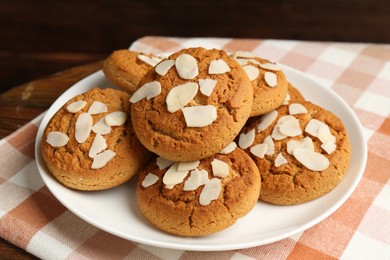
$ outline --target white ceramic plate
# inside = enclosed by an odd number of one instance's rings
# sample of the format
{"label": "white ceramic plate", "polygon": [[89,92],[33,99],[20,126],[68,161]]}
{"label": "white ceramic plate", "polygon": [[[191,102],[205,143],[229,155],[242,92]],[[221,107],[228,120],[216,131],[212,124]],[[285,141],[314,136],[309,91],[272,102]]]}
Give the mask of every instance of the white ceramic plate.
{"label": "white ceramic plate", "polygon": [[332,191],[319,199],[299,205],[291,206],[276,206],[259,202],[249,214],[238,220],[236,224],[225,230],[212,235],[196,238],[187,238],[171,235],[160,231],[149,224],[138,209],[136,198],[136,177],[131,181],[120,186],[106,191],[88,192],[77,191],[66,188],[54,179],[44,164],[40,151],[40,145],[43,131],[49,120],[64,103],[76,95],[84,92],[95,86],[103,87],[112,87],[106,79],[101,71],[95,73],[82,80],[70,88],[54,102],[44,117],[37,134],[35,151],[37,164],[41,177],[54,196],[66,207],[76,215],[93,225],[112,234],[132,241],[155,246],[174,249],[214,251],[246,248],[266,244],[277,241],[303,231],[322,221],[342,205],[355,189],[363,174],[366,162],[367,150],[360,123],[348,105],[335,93],[309,77],[293,69],[283,66],[284,71],[289,81],[299,89],[307,99],[335,113],[344,123],[350,136],[352,156],[349,169],[341,183]]}

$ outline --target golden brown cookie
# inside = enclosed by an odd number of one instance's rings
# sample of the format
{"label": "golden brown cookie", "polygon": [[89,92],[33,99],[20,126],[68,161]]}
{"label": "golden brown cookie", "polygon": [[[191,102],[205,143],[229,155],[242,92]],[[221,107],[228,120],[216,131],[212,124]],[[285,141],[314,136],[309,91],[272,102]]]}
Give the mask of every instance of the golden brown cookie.
{"label": "golden brown cookie", "polygon": [[289,82],[288,83],[288,91],[286,99],[284,104],[288,104],[289,103],[305,101],[305,99],[301,92]]}
{"label": "golden brown cookie", "polygon": [[214,49],[208,50],[201,48],[189,48],[173,54],[147,73],[140,83],[140,87],[130,100],[132,103],[131,112],[134,129],[142,144],[151,151],[165,158],[175,161],[191,161],[209,157],[219,151],[232,142],[248,118],[252,106],[253,94],[252,86],[245,72],[237,62],[223,51]]}
{"label": "golden brown cookie", "polygon": [[103,71],[105,75],[110,81],[110,82],[131,94],[134,93],[137,88],[138,84],[146,73],[156,65],[162,59],[152,54],[145,54],[125,49],[114,51],[105,61],[103,67]]}
{"label": "golden brown cookie", "polygon": [[[140,209],[143,214],[153,225],[162,230],[180,236],[203,236],[220,231],[234,224],[238,218],[245,216],[254,206],[257,202],[261,184],[260,175],[256,166],[251,158],[237,147],[233,152],[226,154],[218,154],[200,161],[188,163],[163,164],[165,160],[160,161],[158,166],[155,158],[150,160],[140,172],[137,189],[137,198]],[[176,173],[179,168],[183,173]],[[180,177],[172,178],[179,175]]]}
{"label": "golden brown cookie", "polygon": [[111,89],[104,89],[94,88],[82,94],[75,96],[56,112],[45,128],[42,139],[41,150],[43,158],[48,168],[56,179],[66,186],[80,190],[98,190],[107,189],[122,184],[132,177],[150,156],[150,152],[145,149],[135,135],[130,118],[127,118],[130,113],[129,95],[122,91]]}
{"label": "golden brown cookie", "polygon": [[231,55],[240,63],[250,79],[253,87],[253,104],[250,116],[252,117],[264,114],[277,108],[284,103],[287,93],[287,81],[285,75],[279,66],[267,60],[257,57],[251,53],[245,52],[238,52]]}
{"label": "golden brown cookie", "polygon": [[278,109],[256,119],[244,127],[238,139],[239,146],[244,149],[250,155],[257,165],[262,177],[262,186],[260,199],[267,202],[280,205],[298,204],[315,199],[331,191],[343,178],[347,170],[350,159],[350,145],[347,132],[341,120],[331,112],[307,101],[279,107]]}

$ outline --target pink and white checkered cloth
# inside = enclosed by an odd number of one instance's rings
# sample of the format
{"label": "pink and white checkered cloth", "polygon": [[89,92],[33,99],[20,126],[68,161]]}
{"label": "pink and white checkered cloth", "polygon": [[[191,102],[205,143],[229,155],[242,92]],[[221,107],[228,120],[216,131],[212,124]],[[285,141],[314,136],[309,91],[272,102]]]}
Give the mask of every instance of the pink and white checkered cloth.
{"label": "pink and white checkered cloth", "polygon": [[290,66],[312,76],[335,91],[351,106],[363,125],[365,137],[368,144],[368,162],[363,178],[351,196],[337,211],[315,226],[292,237],[270,244],[247,249],[213,252],[200,252],[166,249],[131,242],[102,231],[80,219],[58,202],[49,191],[40,177],[34,160],[34,143],[37,130],[42,116],[38,117],[9,136],[0,141],[0,236],[40,258],[49,259],[139,259],[318,259],[390,259],[390,72],[390,45],[272,40],[219,39],[213,38],[202,39],[196,38],[185,39],[160,37],[144,37],[135,42],[130,48],[147,52],[168,52],[195,45],[224,49],[230,52],[241,50],[251,51],[259,56]]}

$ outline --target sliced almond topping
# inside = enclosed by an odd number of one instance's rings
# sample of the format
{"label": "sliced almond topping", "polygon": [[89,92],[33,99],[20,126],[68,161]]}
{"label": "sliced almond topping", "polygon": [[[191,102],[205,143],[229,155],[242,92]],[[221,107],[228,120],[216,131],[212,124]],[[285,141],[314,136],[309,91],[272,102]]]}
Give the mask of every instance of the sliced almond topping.
{"label": "sliced almond topping", "polygon": [[297,148],[307,149],[311,151],[314,151],[314,145],[312,140],[310,137],[306,137],[301,140],[291,140],[287,141],[287,153],[292,154],[293,154],[293,150]]}
{"label": "sliced almond topping", "polygon": [[276,71],[280,71],[281,69],[277,64],[273,63],[263,63],[259,65],[261,66],[260,67],[266,70]]}
{"label": "sliced almond topping", "polygon": [[243,68],[246,73],[251,81],[256,80],[260,73],[259,69],[251,65],[245,65],[247,66],[243,66]]}
{"label": "sliced almond topping", "polygon": [[105,139],[102,135],[98,134],[96,134],[96,135],[89,151],[89,156],[90,158],[94,158],[97,154],[101,152],[107,148],[107,144]]}
{"label": "sliced almond topping", "polygon": [[156,73],[157,73],[162,76],[165,76],[170,69],[175,65],[175,60],[165,60],[158,64],[155,68]]}
{"label": "sliced almond topping", "polygon": [[92,128],[93,120],[90,114],[86,113],[81,113],[77,119],[77,120],[75,124],[75,137],[77,142],[79,143],[83,143],[89,136]]}
{"label": "sliced almond topping", "polygon": [[165,169],[166,168],[172,165],[174,162],[170,160],[168,160],[162,157],[158,157],[156,160],[156,163],[159,168],[159,170]]}
{"label": "sliced almond topping", "polygon": [[234,141],[232,142],[222,150],[218,153],[224,154],[228,154],[232,152],[236,149],[237,145]]}
{"label": "sliced almond topping", "polygon": [[274,143],[272,138],[269,134],[264,140],[263,143],[266,144],[267,144],[267,149],[266,154],[269,155],[273,155],[275,151]]}
{"label": "sliced almond topping", "polygon": [[255,137],[255,129],[253,129],[248,132],[244,134],[245,133],[241,133],[239,137],[239,144],[238,144],[241,149],[246,149],[252,145],[254,141]]}
{"label": "sliced almond topping", "polygon": [[172,113],[177,111],[184,107],[196,96],[198,89],[198,84],[194,82],[187,82],[187,83],[173,87],[169,92],[166,98],[166,102],[168,111]]}
{"label": "sliced almond topping", "polygon": [[275,73],[271,72],[267,72],[269,71],[265,72],[264,76],[265,82],[266,82],[268,86],[273,87],[277,86],[277,77]]}
{"label": "sliced almond topping", "polygon": [[255,59],[248,59],[249,62],[260,66],[262,63]]}
{"label": "sliced almond topping", "polygon": [[116,153],[111,150],[106,150],[101,153],[97,154],[93,159],[93,162],[91,168],[94,169],[99,169],[103,167],[112,159],[113,159],[116,154]]}
{"label": "sliced almond topping", "polygon": [[225,162],[221,160],[217,159],[213,159],[212,163],[211,161],[213,175],[216,177],[220,177],[223,178],[228,176],[229,174],[229,165]]}
{"label": "sliced almond topping", "polygon": [[233,54],[235,56],[233,57],[240,58],[238,57],[245,58],[252,58],[256,57],[256,55],[248,51],[239,51]]}
{"label": "sliced almond topping", "polygon": [[268,145],[264,143],[260,144],[258,144],[253,146],[250,148],[250,152],[254,155],[260,158],[264,158],[265,153],[266,154],[268,147]]}
{"label": "sliced almond topping", "polygon": [[273,110],[261,116],[260,121],[260,122],[257,127],[257,131],[260,132],[262,131],[271,125],[277,117],[278,116],[278,112],[275,110]]}
{"label": "sliced almond topping", "polygon": [[177,58],[175,62],[176,69],[178,73],[180,78],[185,79],[191,79],[195,78],[198,74],[198,67],[196,59],[192,56],[188,54],[183,54],[178,57]]}
{"label": "sliced almond topping", "polygon": [[335,143],[336,139],[336,137],[331,134],[330,129],[328,126],[328,125],[325,124],[318,129],[318,133],[317,137],[319,138],[322,143],[324,143],[328,141]]}
{"label": "sliced almond topping", "polygon": [[325,127],[328,126],[324,123],[316,119],[311,119],[308,123],[305,128],[305,132],[306,132],[315,137],[319,136],[318,135],[318,131],[320,127],[325,126]]}
{"label": "sliced almond topping", "polygon": [[286,138],[287,136],[283,134],[279,131],[279,127],[280,126],[276,125],[273,130],[271,134],[271,137],[275,140],[281,140]]}
{"label": "sliced almond topping", "polygon": [[283,105],[288,105],[291,99],[291,97],[289,93],[287,93],[285,99],[283,103]]}
{"label": "sliced almond topping", "polygon": [[214,60],[210,63],[208,71],[209,74],[223,74],[230,71],[230,67],[228,65],[224,60],[220,59],[216,60]]}
{"label": "sliced almond topping", "polygon": [[209,205],[212,200],[218,199],[219,195],[221,191],[221,182],[219,178],[213,178],[207,183],[206,183],[202,190],[201,194],[200,192],[199,202],[202,206]]}
{"label": "sliced almond topping", "polygon": [[185,118],[186,123],[188,127],[203,127],[212,124],[217,118],[217,112],[215,107],[211,105],[208,105],[204,106],[198,106],[186,107],[182,108],[183,114]]}
{"label": "sliced almond topping", "polygon": [[53,132],[49,132],[45,141],[53,147],[61,147],[66,145],[69,140],[69,137],[64,133],[57,131],[51,131]]}
{"label": "sliced almond topping", "polygon": [[301,105],[303,104],[295,103],[293,103],[289,105],[289,114],[292,115],[300,114],[304,114],[308,113],[308,111],[305,106]]}
{"label": "sliced almond topping", "polygon": [[208,172],[206,170],[202,170],[194,169],[194,170],[190,172],[190,177],[185,181],[183,189],[185,191],[190,191],[195,190],[200,186],[205,184],[208,182],[209,182],[208,176]]}
{"label": "sliced almond topping", "polygon": [[78,100],[80,101],[76,101],[70,104],[66,107],[67,111],[71,113],[76,113],[82,109],[87,103],[87,102],[83,100]]}
{"label": "sliced almond topping", "polygon": [[107,134],[111,132],[111,127],[106,124],[105,121],[105,117],[102,117],[98,122],[93,125],[92,130],[94,132],[97,134],[99,134],[103,135]]}
{"label": "sliced almond topping", "polygon": [[142,54],[140,54],[136,57],[140,60],[148,64],[153,67],[155,67],[161,60],[162,59],[155,56],[150,57],[146,55]]}
{"label": "sliced almond topping", "polygon": [[131,103],[135,103],[143,99],[143,98],[147,98],[147,100],[149,100],[157,96],[161,93],[161,85],[159,82],[155,81],[144,84],[143,86],[142,86],[131,96],[130,101]]}
{"label": "sliced almond topping", "polygon": [[88,113],[92,115],[102,113],[104,113],[108,111],[107,106],[106,104],[98,101],[94,101],[88,110]]}
{"label": "sliced almond topping", "polygon": [[321,146],[322,149],[324,150],[329,154],[333,153],[336,149],[337,146],[336,145],[332,140],[328,140],[324,142]]}
{"label": "sliced almond topping", "polygon": [[293,150],[293,154],[295,158],[307,168],[310,170],[315,171],[322,171],[329,167],[329,160],[325,156],[320,153],[301,148],[297,148]]}
{"label": "sliced almond topping", "polygon": [[194,169],[197,168],[200,162],[199,160],[195,161],[185,162],[180,162],[178,166],[178,171],[189,171]]}
{"label": "sliced almond topping", "polygon": [[178,168],[179,163],[177,162],[176,162],[168,169],[164,175],[163,179],[163,183],[168,186],[175,185],[181,183],[188,173],[188,171],[179,171]]}
{"label": "sliced almond topping", "polygon": [[282,153],[279,153],[275,159],[274,165],[276,166],[274,167],[278,167],[284,164],[288,163],[287,159],[284,157]]}
{"label": "sliced almond topping", "polygon": [[120,126],[124,124],[127,119],[127,115],[125,112],[121,111],[117,111],[106,115],[105,118],[105,123],[109,126]]}
{"label": "sliced almond topping", "polygon": [[142,182],[142,187],[146,188],[154,184],[158,181],[159,177],[156,175],[152,173],[148,173],[145,177],[143,181]]}
{"label": "sliced almond topping", "polygon": [[244,66],[248,64],[249,62],[249,60],[247,59],[239,58],[234,59],[242,66]]}
{"label": "sliced almond topping", "polygon": [[292,137],[303,134],[302,133],[302,131],[300,127],[299,120],[294,117],[292,117],[287,120],[286,120],[279,125],[279,130],[281,134]]}
{"label": "sliced almond topping", "polygon": [[210,96],[217,83],[217,80],[209,79],[199,79],[199,84],[201,93],[207,96]]}

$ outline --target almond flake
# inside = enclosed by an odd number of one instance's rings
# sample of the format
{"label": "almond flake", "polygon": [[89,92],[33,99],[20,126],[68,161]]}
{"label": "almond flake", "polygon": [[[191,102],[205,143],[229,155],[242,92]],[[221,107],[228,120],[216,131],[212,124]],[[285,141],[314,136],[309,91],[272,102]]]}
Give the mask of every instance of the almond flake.
{"label": "almond flake", "polygon": [[155,67],[161,60],[161,59],[155,56],[150,57],[146,55],[142,54],[140,54],[136,57],[140,60],[144,62],[153,67]]}
{"label": "almond flake", "polygon": [[291,117],[286,120],[279,125],[279,130],[281,134],[292,137],[303,134],[302,133],[302,131],[300,127],[299,121],[295,117]]}
{"label": "almond flake", "polygon": [[255,58],[256,56],[256,55],[248,51],[239,51],[233,54],[236,58],[242,57],[240,58]]}
{"label": "almond flake", "polygon": [[123,125],[126,121],[127,119],[127,115],[125,112],[121,111],[117,111],[106,115],[105,118],[105,123],[109,126],[119,126]]}
{"label": "almond flake", "polygon": [[178,168],[179,163],[177,162],[170,166],[170,167],[166,172],[164,175],[163,179],[163,183],[168,186],[175,185],[181,183],[188,173],[188,171],[179,171]]}
{"label": "almond flake", "polygon": [[162,157],[157,157],[156,162],[156,163],[159,168],[159,170],[165,169],[166,168],[172,165],[174,162],[170,160],[168,160]]}
{"label": "almond flake", "polygon": [[92,130],[94,132],[97,134],[99,134],[103,135],[107,134],[111,132],[111,127],[106,124],[105,121],[105,117],[102,117],[98,122],[93,125]]}
{"label": "almond flake", "polygon": [[67,111],[71,113],[76,113],[82,109],[87,103],[86,101],[80,100],[78,101],[76,101],[70,104],[66,107]]}
{"label": "almond flake", "polygon": [[203,127],[212,124],[217,118],[217,111],[215,107],[211,105],[208,105],[204,106],[198,106],[186,107],[182,108],[183,114],[185,118],[186,124],[189,127]]}
{"label": "almond flake", "polygon": [[312,140],[310,137],[306,137],[301,140],[291,140],[287,141],[286,146],[287,144],[286,150],[287,148],[287,153],[292,154],[293,154],[294,149],[298,148],[307,149],[311,151],[314,151],[314,145]]}
{"label": "almond flake", "polygon": [[310,170],[315,171],[322,171],[329,167],[329,161],[325,156],[320,153],[301,148],[295,148],[293,152],[294,157],[307,168]]}
{"label": "almond flake", "polygon": [[268,86],[273,87],[277,86],[277,77],[275,73],[271,72],[267,72],[269,71],[265,72],[264,76],[265,82],[266,82]]}
{"label": "almond flake", "polygon": [[230,71],[230,67],[228,65],[224,60],[220,59],[216,60],[214,60],[210,63],[208,71],[209,74],[223,74]]}
{"label": "almond flake", "polygon": [[282,154],[283,153],[279,153],[275,159],[274,163],[275,167],[278,167],[289,162],[287,160]]}
{"label": "almond flake", "polygon": [[267,144],[267,148],[266,155],[273,155],[275,151],[274,143],[272,137],[269,135],[264,139],[263,144]]}
{"label": "almond flake", "polygon": [[248,132],[244,134],[245,133],[241,133],[239,137],[239,147],[242,149],[246,149],[252,145],[254,141],[255,137],[255,129],[253,129]]}
{"label": "almond flake", "polygon": [[146,188],[154,184],[158,181],[159,177],[156,175],[152,173],[148,173],[145,177],[143,181],[142,182],[142,187]]}
{"label": "almond flake", "polygon": [[276,125],[273,130],[271,134],[271,137],[275,140],[282,140],[286,138],[287,136],[283,134],[279,131],[279,125]]}
{"label": "almond flake", "polygon": [[191,79],[195,78],[198,74],[198,67],[196,59],[192,56],[188,54],[183,54],[178,57],[177,58],[175,62],[176,69],[181,79]]}
{"label": "almond flake", "polygon": [[189,171],[194,169],[197,168],[200,162],[198,159],[197,161],[181,162],[179,163],[178,167],[178,171]]}
{"label": "almond flake", "polygon": [[247,66],[243,66],[243,68],[246,73],[251,81],[252,81],[258,78],[258,77],[260,73],[259,69],[251,65],[245,65]]}
{"label": "almond flake", "polygon": [[170,69],[175,65],[175,60],[165,60],[158,64],[155,68],[156,73],[157,73],[162,76],[165,76]]}
{"label": "almond flake", "polygon": [[107,144],[105,139],[102,135],[98,134],[96,134],[96,135],[89,151],[89,156],[90,158],[94,158],[97,154],[101,152],[107,148]]}
{"label": "almond flake", "polygon": [[213,160],[211,163],[213,175],[216,177],[226,178],[229,174],[229,165],[225,162],[221,160],[217,159],[213,159]]}
{"label": "almond flake", "polygon": [[64,133],[57,131],[51,131],[53,132],[49,132],[45,141],[53,147],[61,147],[66,145],[69,140],[69,137]]}
{"label": "almond flake", "polygon": [[92,115],[93,115],[101,113],[104,113],[108,111],[107,106],[106,104],[98,101],[94,101],[90,107],[89,106],[88,113]]}
{"label": "almond flake", "polygon": [[205,206],[205,205],[209,205],[212,200],[217,200],[221,191],[221,182],[219,178],[213,178],[207,183],[206,183],[202,190],[200,194],[199,201],[200,205]]}
{"label": "almond flake", "polygon": [[289,105],[289,114],[292,115],[300,114],[304,114],[308,113],[308,111],[305,106],[301,105],[303,104],[295,103],[293,103]]}
{"label": "almond flake", "polygon": [[318,136],[318,131],[320,127],[327,126],[326,124],[316,119],[311,119],[308,123],[305,128],[305,132],[308,133],[313,136],[316,137]]}
{"label": "almond flake", "polygon": [[250,148],[250,152],[254,155],[260,158],[264,158],[265,153],[266,154],[268,147],[268,145],[264,143],[260,144],[258,144],[253,146]]}
{"label": "almond flake", "polygon": [[324,142],[321,146],[321,148],[327,152],[329,154],[333,153],[335,151],[337,147],[335,143],[331,140],[328,140]]}
{"label": "almond flake", "polygon": [[257,127],[257,131],[260,132],[264,130],[272,124],[277,117],[278,115],[278,111],[274,110],[273,110],[261,116],[260,121],[260,122]]}
{"label": "almond flake", "polygon": [[209,182],[208,176],[208,172],[206,170],[202,170],[194,169],[194,170],[190,172],[190,177],[185,181],[183,189],[185,191],[190,191],[195,190],[200,186],[205,184],[208,182]]}
{"label": "almond flake", "polygon": [[77,120],[75,124],[75,137],[77,142],[79,143],[83,143],[89,136],[92,128],[93,120],[90,114],[86,113],[81,113],[77,119]]}
{"label": "almond flake", "polygon": [[261,62],[260,67],[266,70],[276,71],[280,71],[281,69],[277,64],[273,63],[262,63]]}
{"label": "almond flake", "polygon": [[289,93],[287,93],[284,101],[282,105],[288,105],[291,99],[291,97]]}
{"label": "almond flake", "polygon": [[210,96],[217,83],[217,80],[209,79],[199,79],[199,83],[200,91],[201,93],[207,96]]}
{"label": "almond flake", "polygon": [[260,66],[262,63],[255,59],[248,59],[249,62]]}
{"label": "almond flake", "polygon": [[131,96],[130,101],[131,103],[135,103],[143,99],[143,98],[147,98],[147,100],[149,100],[157,96],[161,93],[161,85],[159,82],[155,81],[147,83],[146,83],[142,86]]}
{"label": "almond flake", "polygon": [[194,82],[187,82],[187,83],[173,87],[169,92],[166,98],[166,102],[168,111],[172,113],[177,111],[186,106],[196,95],[198,91],[198,84]]}
{"label": "almond flake", "polygon": [[328,141],[335,143],[336,139],[335,136],[332,135],[328,126],[328,125],[324,124],[326,125],[321,126],[318,130],[318,132],[317,136],[323,144],[324,143]]}
{"label": "almond flake", "polygon": [[94,169],[99,169],[103,167],[112,159],[113,159],[116,154],[116,153],[111,150],[106,150],[101,153],[97,154],[93,159],[93,162],[91,168]]}
{"label": "almond flake", "polygon": [[244,66],[248,64],[249,62],[249,60],[247,59],[239,58],[234,59],[242,66]]}
{"label": "almond flake", "polygon": [[228,154],[232,152],[236,149],[237,145],[234,141],[232,142],[218,153],[222,154]]}

